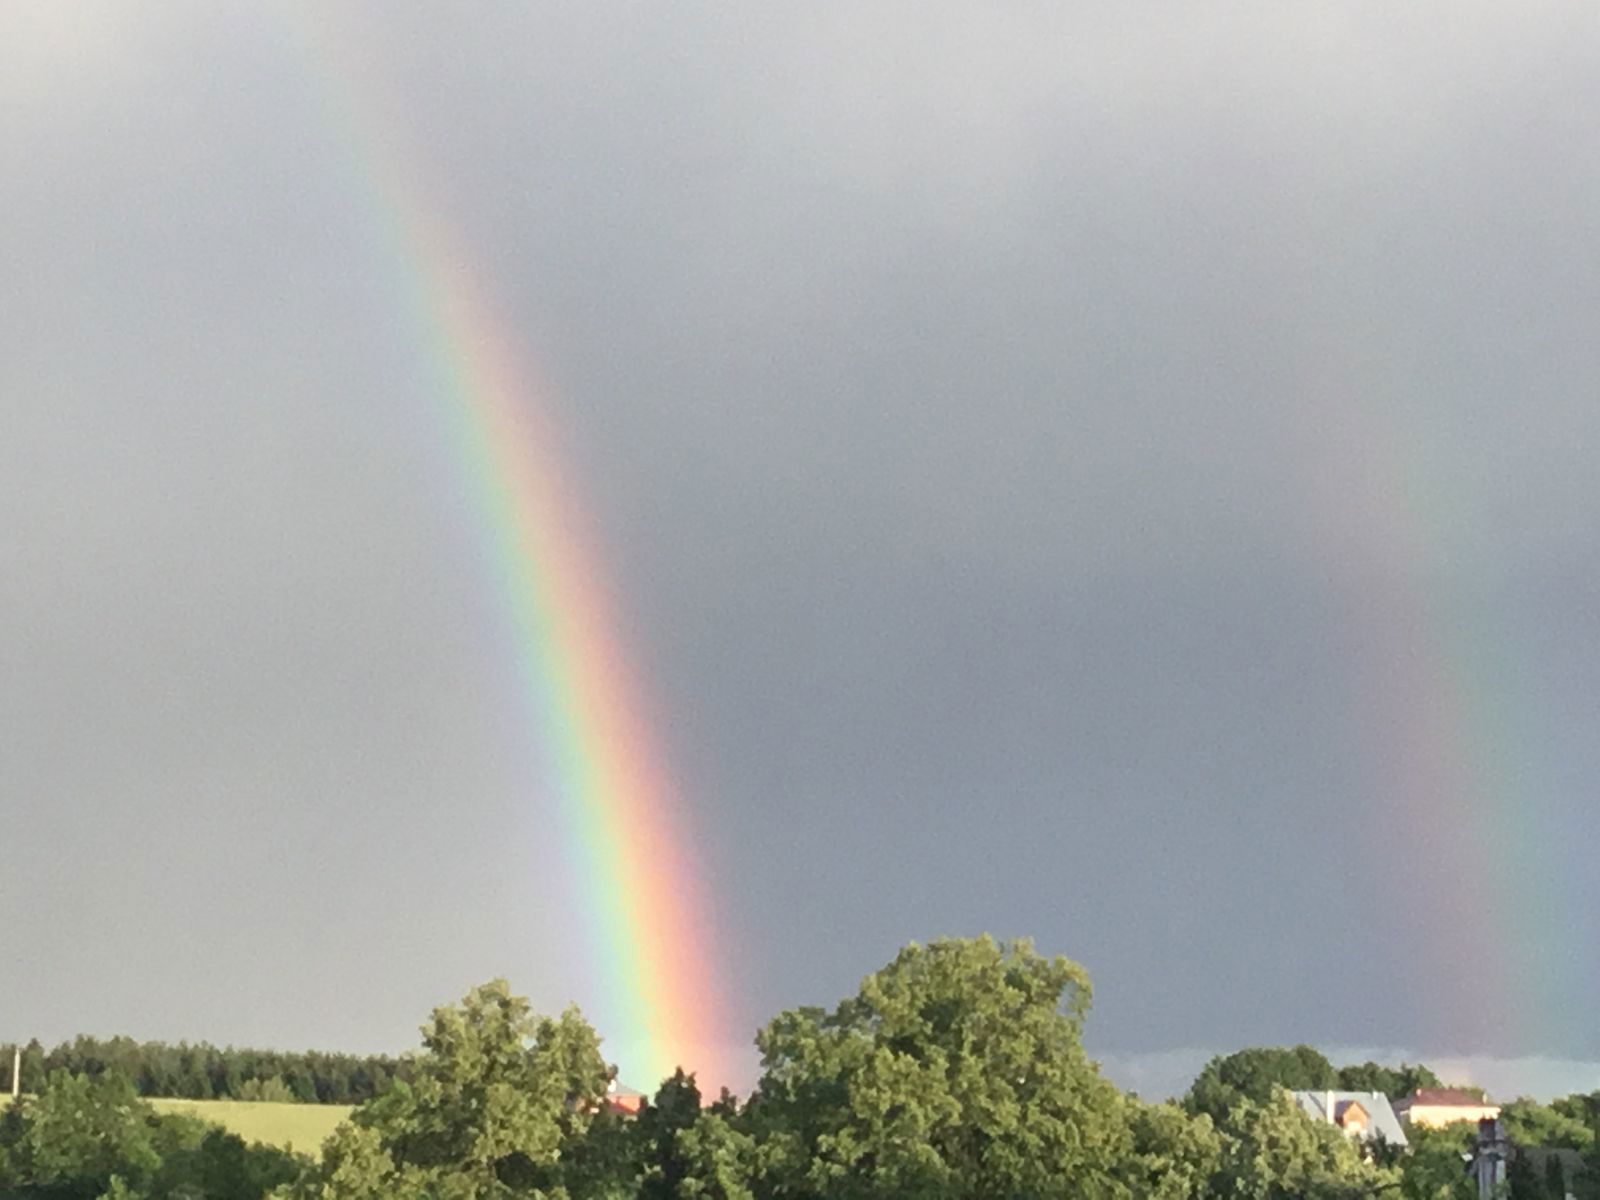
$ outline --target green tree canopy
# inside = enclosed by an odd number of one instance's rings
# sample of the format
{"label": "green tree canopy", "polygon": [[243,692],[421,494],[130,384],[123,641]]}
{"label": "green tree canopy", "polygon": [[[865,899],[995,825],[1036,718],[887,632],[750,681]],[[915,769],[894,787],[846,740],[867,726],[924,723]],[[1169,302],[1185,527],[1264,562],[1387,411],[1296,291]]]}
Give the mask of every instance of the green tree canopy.
{"label": "green tree canopy", "polygon": [[1404,1200],[1476,1200],[1477,1188],[1466,1167],[1476,1132],[1472,1125],[1458,1123],[1440,1128],[1416,1125],[1407,1130],[1409,1146],[1402,1163],[1401,1194]]}
{"label": "green tree canopy", "polygon": [[1356,1091],[1374,1091],[1382,1093],[1393,1101],[1422,1088],[1437,1088],[1442,1086],[1440,1079],[1430,1068],[1421,1064],[1402,1064],[1398,1067],[1388,1067],[1372,1061],[1338,1068],[1336,1086],[1342,1089]]}
{"label": "green tree canopy", "polygon": [[1337,1088],[1340,1078],[1329,1060],[1314,1048],[1304,1044],[1291,1047],[1255,1047],[1212,1058],[1198,1075],[1184,1099],[1184,1106],[1192,1113],[1204,1113],[1219,1123],[1224,1122],[1232,1108],[1243,1099],[1263,1104],[1270,1100],[1274,1088],[1297,1090]]}
{"label": "green tree canopy", "polygon": [[108,1073],[97,1078],[55,1070],[37,1096],[25,1099],[0,1122],[0,1149],[4,1155],[4,1186],[24,1195],[91,1200],[111,1188],[115,1178],[138,1189],[151,1180],[162,1163],[155,1136],[156,1116],[148,1104],[140,1100],[130,1080]]}
{"label": "green tree canopy", "polygon": [[1133,1148],[1120,1173],[1135,1200],[1208,1200],[1213,1182],[1221,1167],[1226,1142],[1207,1115],[1191,1115],[1175,1103],[1148,1105],[1132,1100],[1130,1107]]}
{"label": "green tree canopy", "polygon": [[1131,1145],[1122,1095],[1102,1077],[1081,1048],[1081,1029],[1091,993],[1087,974],[1065,958],[1043,958],[1026,942],[1002,944],[987,937],[909,946],[832,1012],[802,1008],[781,1014],[758,1035],[764,1071],[750,1107],[762,1192],[799,1197],[1088,1197],[1118,1193],[1114,1175]]}
{"label": "green tree canopy", "polygon": [[1284,1089],[1276,1088],[1264,1103],[1244,1098],[1230,1113],[1231,1130],[1224,1147],[1221,1167],[1213,1180],[1212,1195],[1243,1200],[1353,1200],[1396,1187],[1400,1180],[1398,1173],[1376,1166],[1365,1158],[1359,1145],[1335,1126],[1309,1118]]}
{"label": "green tree canopy", "polygon": [[423,1029],[424,1053],[416,1060],[414,1084],[400,1084],[356,1112],[352,1126],[341,1129],[324,1149],[323,1164],[300,1183],[296,1193],[325,1200],[374,1200],[378,1197],[428,1196],[448,1200],[523,1195],[560,1196],[562,1152],[580,1144],[603,1104],[611,1073],[600,1056],[598,1036],[574,1008],[553,1019],[534,1016],[525,998],[512,995],[503,979],[474,988],[459,1005],[439,1007]]}
{"label": "green tree canopy", "polygon": [[1502,1105],[1501,1116],[1507,1136],[1517,1145],[1585,1150],[1594,1144],[1595,1136],[1592,1126],[1565,1101],[1544,1104],[1530,1098],[1522,1097]]}
{"label": "green tree canopy", "polygon": [[94,1200],[105,1195],[125,1200],[157,1196],[167,1200],[259,1200],[265,1192],[298,1176],[304,1161],[274,1147],[248,1146],[240,1137],[186,1115],[158,1115],[123,1075],[108,1072],[95,1076],[52,1071],[39,1095],[26,1099],[0,1117],[0,1195],[35,1200]]}

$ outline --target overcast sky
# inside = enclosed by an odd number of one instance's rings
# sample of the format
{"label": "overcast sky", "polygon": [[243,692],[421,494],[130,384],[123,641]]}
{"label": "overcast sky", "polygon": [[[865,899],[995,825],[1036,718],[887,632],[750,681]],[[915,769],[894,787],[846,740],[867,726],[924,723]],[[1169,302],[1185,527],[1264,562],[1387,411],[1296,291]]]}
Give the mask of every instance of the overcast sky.
{"label": "overcast sky", "polygon": [[500,973],[543,1008],[594,1002],[557,813],[534,791],[506,630],[367,153],[401,162],[537,369],[602,540],[718,906],[737,1040],[784,1006],[835,1002],[907,940],[992,930],[1083,961],[1097,982],[1089,1043],[1119,1063],[1292,1039],[1441,1056],[1600,1061],[1600,470],[1600,11],[1588,3],[594,5],[581,3],[421,5],[67,4],[50,1],[0,11],[0,993],[7,1037],[100,1032],[295,1047],[405,1049],[428,1008]]}

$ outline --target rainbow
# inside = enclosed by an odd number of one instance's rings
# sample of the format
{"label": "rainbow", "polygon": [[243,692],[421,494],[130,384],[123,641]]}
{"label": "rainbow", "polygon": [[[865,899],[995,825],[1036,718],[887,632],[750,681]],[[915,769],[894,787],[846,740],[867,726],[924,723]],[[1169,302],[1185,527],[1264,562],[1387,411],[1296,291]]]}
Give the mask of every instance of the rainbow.
{"label": "rainbow", "polygon": [[429,204],[416,178],[383,154],[404,122],[375,120],[377,89],[354,86],[364,74],[346,38],[333,38],[319,11],[299,22],[317,59],[349,154],[361,165],[361,182],[380,230],[379,252],[395,260],[442,404],[455,459],[475,495],[490,564],[515,635],[513,649],[548,778],[548,793],[536,802],[558,804],[586,894],[581,898],[603,999],[597,1025],[622,1079],[648,1089],[678,1066],[697,1072],[703,1089],[733,1082],[709,905],[681,804],[653,735],[645,689],[631,671],[601,553],[576,486],[564,467],[536,380],[516,335],[498,315],[487,286],[438,204]]}
{"label": "rainbow", "polygon": [[1539,764],[1551,751],[1537,745],[1537,700],[1514,663],[1509,630],[1499,626],[1486,596],[1449,558],[1471,508],[1470,497],[1428,468],[1432,429],[1407,427],[1401,396],[1363,401],[1325,396],[1307,438],[1313,477],[1327,481],[1310,539],[1347,615],[1355,682],[1351,701],[1367,740],[1370,772],[1366,782],[1381,803],[1372,812],[1375,871],[1390,878],[1392,919],[1404,929],[1402,944],[1429,948],[1422,976],[1411,981],[1418,1022],[1431,1028],[1428,1053],[1547,1052],[1561,1049],[1563,1013],[1580,1009],[1582,963],[1553,918],[1562,908],[1563,887],[1559,828],[1551,821]]}

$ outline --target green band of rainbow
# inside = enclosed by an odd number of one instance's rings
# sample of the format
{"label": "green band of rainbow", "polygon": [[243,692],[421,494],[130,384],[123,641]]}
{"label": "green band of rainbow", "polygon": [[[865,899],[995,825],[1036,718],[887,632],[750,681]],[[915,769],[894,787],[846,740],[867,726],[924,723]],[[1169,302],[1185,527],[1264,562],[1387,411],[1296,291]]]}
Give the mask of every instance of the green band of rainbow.
{"label": "green band of rainbow", "polygon": [[383,153],[404,122],[376,119],[375,88],[354,86],[361,73],[354,53],[331,53],[353,43],[349,37],[333,38],[321,10],[304,10],[301,38],[312,48],[350,154],[358,161],[381,253],[395,259],[463,476],[471,482],[496,578],[515,631],[514,650],[548,776],[548,793],[537,802],[558,804],[585,891],[578,904],[587,920],[604,1000],[597,1022],[622,1079],[649,1087],[680,1065],[698,1072],[703,1086],[732,1082],[709,911],[678,799],[650,730],[643,690],[632,676],[592,532],[542,410],[540,389],[519,351],[520,339],[497,316],[463,246],[414,178]]}

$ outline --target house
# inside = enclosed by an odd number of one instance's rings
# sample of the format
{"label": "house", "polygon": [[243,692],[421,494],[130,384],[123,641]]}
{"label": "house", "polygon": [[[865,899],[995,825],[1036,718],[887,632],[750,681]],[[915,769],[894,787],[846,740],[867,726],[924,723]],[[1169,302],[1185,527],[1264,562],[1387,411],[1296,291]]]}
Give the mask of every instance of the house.
{"label": "house", "polygon": [[610,1083],[604,1103],[606,1107],[618,1113],[628,1116],[638,1115],[646,1101],[645,1095],[614,1080]]}
{"label": "house", "polygon": [[1312,1119],[1337,1125],[1349,1136],[1364,1141],[1382,1140],[1390,1145],[1403,1147],[1408,1144],[1403,1129],[1387,1096],[1380,1092],[1324,1090],[1291,1092],[1296,1103]]}
{"label": "house", "polygon": [[1432,1127],[1441,1127],[1461,1121],[1476,1123],[1481,1121],[1499,1119],[1500,1106],[1489,1103],[1481,1091],[1461,1088],[1437,1088],[1433,1089],[1419,1089],[1396,1102],[1393,1107],[1396,1114],[1404,1124]]}

